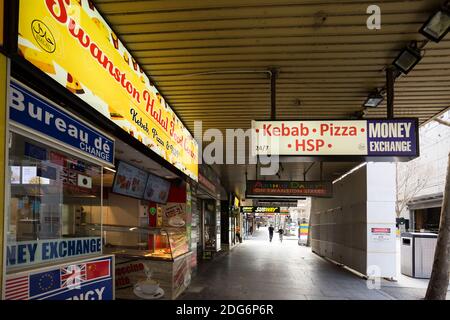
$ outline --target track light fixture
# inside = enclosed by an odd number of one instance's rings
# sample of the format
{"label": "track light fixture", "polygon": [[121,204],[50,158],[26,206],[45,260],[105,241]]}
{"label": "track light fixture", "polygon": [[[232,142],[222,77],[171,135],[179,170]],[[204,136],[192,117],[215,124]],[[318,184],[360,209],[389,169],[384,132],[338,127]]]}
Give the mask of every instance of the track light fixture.
{"label": "track light fixture", "polygon": [[443,39],[450,30],[450,1],[446,1],[446,3],[442,5],[441,9],[437,11],[432,15],[430,17],[424,24],[419,31],[419,32],[432,41],[437,43]]}
{"label": "track light fixture", "polygon": [[417,48],[417,44],[416,42],[412,42],[411,44],[402,50],[395,60],[394,59],[393,65],[404,74],[408,74],[421,59],[422,57],[420,50]]}
{"label": "track light fixture", "polygon": [[369,108],[375,108],[379,106],[384,99],[384,98],[379,92],[370,93],[363,105],[364,107]]}

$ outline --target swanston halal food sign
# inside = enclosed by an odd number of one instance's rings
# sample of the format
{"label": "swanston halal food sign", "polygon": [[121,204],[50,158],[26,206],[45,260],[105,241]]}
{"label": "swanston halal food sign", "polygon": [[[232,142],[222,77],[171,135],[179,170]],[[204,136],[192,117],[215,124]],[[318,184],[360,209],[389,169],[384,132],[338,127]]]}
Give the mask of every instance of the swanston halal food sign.
{"label": "swanston halal food sign", "polygon": [[252,128],[254,129],[252,149],[255,155],[307,156],[340,156],[363,157],[372,161],[385,161],[387,157],[392,160],[411,159],[419,156],[418,125],[417,119],[408,118],[394,119],[350,120],[316,121],[252,121]]}
{"label": "swanston halal food sign", "polygon": [[102,115],[119,126],[130,135],[146,146],[194,180],[198,180],[198,145],[196,141],[157,89],[96,9],[93,1],[67,0],[20,0],[19,5],[18,46],[19,54]]}

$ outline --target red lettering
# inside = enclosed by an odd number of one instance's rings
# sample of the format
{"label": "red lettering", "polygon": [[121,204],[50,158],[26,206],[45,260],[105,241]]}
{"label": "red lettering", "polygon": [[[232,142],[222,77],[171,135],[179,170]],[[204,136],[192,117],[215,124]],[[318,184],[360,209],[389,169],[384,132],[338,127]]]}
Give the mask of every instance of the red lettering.
{"label": "red lettering", "polygon": [[[87,49],[90,44],[90,39],[89,37],[84,31],[81,27],[77,28],[75,21],[72,19],[70,19],[69,24],[69,30],[72,35],[76,38],[77,38],[81,45]],[[79,31],[75,33],[76,28]]]}
{"label": "red lettering", "polygon": [[305,150],[310,151],[315,151],[315,144],[314,140],[310,139],[308,139],[307,142],[308,148]]}
{"label": "red lettering", "polygon": [[335,129],[335,131],[333,134],[333,127],[331,127],[332,131],[331,129],[332,134],[330,135],[341,136],[340,131],[341,127],[339,126],[338,125]]}
{"label": "red lettering", "polygon": [[117,82],[120,82],[121,72],[116,66],[115,68],[114,77]]}
{"label": "red lettering", "polygon": [[126,74],[124,73],[122,73],[121,80],[121,84],[123,88],[126,88],[125,79],[126,81]]}
{"label": "red lettering", "polygon": [[[63,24],[67,22],[68,17],[66,9],[64,2],[68,5],[70,4],[70,0],[46,0],[46,5],[49,11],[57,21]],[[57,2],[57,6],[58,10],[55,10],[55,6]]]}
{"label": "red lettering", "polygon": [[305,151],[305,141],[303,138],[300,143],[299,140],[296,140],[296,151],[299,151],[299,148],[301,148],[301,151]]}
{"label": "red lettering", "polygon": [[169,131],[171,136],[175,135],[174,134],[175,125],[173,121],[171,121],[170,124],[170,131]]}
{"label": "red lettering", "polygon": [[325,145],[325,144],[324,140],[320,139],[316,140],[312,139],[302,139],[300,140],[296,140],[296,151],[319,151],[319,149]]}
{"label": "red lettering", "polygon": [[278,127],[274,127],[272,131],[273,135],[276,136],[280,136],[280,128]]}
{"label": "red lettering", "polygon": [[285,127],[283,122],[282,127],[282,135],[284,136],[288,136],[290,135],[290,131],[289,127]]}
{"label": "red lettering", "polygon": [[318,150],[325,145],[325,144],[324,140],[320,139],[319,138],[316,142],[316,151],[320,151]]}
{"label": "red lettering", "polygon": [[107,58],[102,61],[103,53],[94,42],[90,46],[90,51],[92,56],[97,59],[100,64],[106,69],[106,68],[107,62],[106,64],[105,60],[109,62]]}
{"label": "red lettering", "polygon": [[151,113],[153,110],[153,108],[155,100],[151,97],[150,93],[146,90],[144,90],[143,95],[143,97],[146,102],[146,112]]}
{"label": "red lettering", "polygon": [[329,130],[329,125],[327,124],[321,124],[320,127],[320,135],[325,135],[323,134]]}
{"label": "red lettering", "polygon": [[320,134],[323,135],[327,133],[331,136],[356,136],[358,132],[355,126],[336,126],[332,124],[321,124],[320,129]]}
{"label": "red lettering", "polygon": [[139,103],[140,103],[140,95],[139,91],[135,88],[133,86],[133,93],[132,95],[135,100]]}
{"label": "red lettering", "polygon": [[307,136],[309,133],[309,128],[303,125],[303,122],[300,126],[300,131],[302,136]]}
{"label": "red lettering", "polygon": [[271,136],[270,130],[272,125],[269,124],[269,125],[264,124],[263,127],[264,136],[265,135]]}

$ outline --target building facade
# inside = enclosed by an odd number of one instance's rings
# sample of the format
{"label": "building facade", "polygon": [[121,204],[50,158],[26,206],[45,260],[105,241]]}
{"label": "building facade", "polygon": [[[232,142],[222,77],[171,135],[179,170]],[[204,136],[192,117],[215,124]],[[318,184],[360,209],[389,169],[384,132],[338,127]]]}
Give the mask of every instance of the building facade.
{"label": "building facade", "polygon": [[[420,136],[420,157],[405,163],[397,163],[397,205],[396,209],[398,218],[397,222],[400,230],[429,231],[436,232],[439,226],[439,220],[444,191],[446,174],[450,149],[450,127],[439,123],[435,121],[431,121],[420,128],[419,132]],[[448,121],[450,118],[450,110],[442,115],[441,119]]]}

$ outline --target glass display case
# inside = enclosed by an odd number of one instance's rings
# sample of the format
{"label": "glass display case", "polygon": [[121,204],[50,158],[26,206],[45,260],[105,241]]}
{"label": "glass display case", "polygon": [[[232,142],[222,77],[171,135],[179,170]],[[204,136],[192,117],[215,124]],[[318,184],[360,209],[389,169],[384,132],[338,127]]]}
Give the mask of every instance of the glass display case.
{"label": "glass display case", "polygon": [[[113,254],[121,256],[160,260],[167,260],[171,261],[184,254],[189,251],[187,235],[185,229],[179,228],[158,228],[130,226],[108,225],[102,225],[102,234],[104,246],[103,252],[107,254]],[[99,229],[101,225],[91,225],[91,229]]]}

